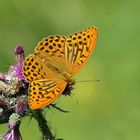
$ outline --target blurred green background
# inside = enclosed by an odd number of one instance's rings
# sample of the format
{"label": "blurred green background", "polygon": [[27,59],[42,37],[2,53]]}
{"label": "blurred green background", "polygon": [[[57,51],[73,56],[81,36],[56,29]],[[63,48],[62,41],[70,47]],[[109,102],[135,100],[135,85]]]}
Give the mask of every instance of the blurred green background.
{"label": "blurred green background", "polygon": [[[65,140],[140,140],[140,92],[139,88],[140,76],[140,47],[139,43],[140,31],[140,0],[105,0],[107,1],[99,0],[31,0],[27,1],[23,0],[0,0],[0,72],[6,72],[9,65],[14,65],[15,63],[12,53],[16,45],[20,44],[24,46],[27,55],[33,52],[36,45],[42,38],[53,34],[68,35],[72,33],[83,29],[90,26],[96,25],[99,29],[99,34],[96,48],[93,54],[90,58],[88,62],[80,72],[75,77],[76,80],[98,79],[102,81],[99,82],[77,83],[72,97],[62,97],[57,100],[58,105],[71,112],[66,114],[58,111],[46,111],[46,116],[50,123],[52,129],[57,138],[62,138]],[[30,123],[28,118],[22,119],[21,132],[24,140],[38,140],[42,137],[35,122],[33,119]],[[7,129],[6,125],[0,125],[0,133],[4,133]]]}

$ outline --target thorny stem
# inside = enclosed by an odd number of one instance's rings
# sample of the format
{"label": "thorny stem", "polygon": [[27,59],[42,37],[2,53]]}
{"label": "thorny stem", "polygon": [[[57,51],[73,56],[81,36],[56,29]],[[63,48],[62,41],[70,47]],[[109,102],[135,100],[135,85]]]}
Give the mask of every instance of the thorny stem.
{"label": "thorny stem", "polygon": [[37,120],[38,124],[39,127],[41,132],[42,132],[42,139],[45,140],[54,140],[54,138],[50,129],[48,125],[48,123],[43,114],[41,109],[36,110],[32,111],[33,115],[33,117]]}

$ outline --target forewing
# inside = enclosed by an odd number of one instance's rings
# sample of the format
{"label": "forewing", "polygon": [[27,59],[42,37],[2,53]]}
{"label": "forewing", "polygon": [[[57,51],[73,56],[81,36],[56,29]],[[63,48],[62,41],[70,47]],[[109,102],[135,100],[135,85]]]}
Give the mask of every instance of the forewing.
{"label": "forewing", "polygon": [[44,107],[45,107],[50,104],[55,100],[56,100],[57,97],[62,93],[66,86],[66,82],[64,81],[57,81],[57,82],[50,79],[44,79],[40,80],[36,80],[31,82],[29,86],[29,105],[31,109],[38,109]]}
{"label": "forewing", "polygon": [[47,61],[47,58],[41,57],[40,55],[36,54],[30,54],[25,60],[23,67],[23,72],[25,77],[29,82],[29,106],[33,109],[37,109],[48,105],[54,101],[63,91],[65,88],[67,83],[60,77],[58,71],[55,69],[58,68],[54,66],[53,63]]}
{"label": "forewing", "polygon": [[76,33],[75,33],[71,35],[66,39],[65,48],[65,58],[68,64],[70,64],[71,69],[72,73],[76,73],[86,62],[93,51],[95,47],[97,36],[98,32],[96,27],[90,27],[92,28],[87,28],[86,30]]}
{"label": "forewing", "polygon": [[23,73],[25,78],[29,81],[31,81],[39,79],[46,78],[47,74],[47,73],[41,62],[37,56],[33,54],[32,54],[27,57],[25,59],[23,66]]}
{"label": "forewing", "polygon": [[64,47],[66,38],[63,36],[53,35],[55,36],[49,36],[45,38],[40,41],[35,49],[35,53],[40,53],[40,52],[44,54],[48,57],[52,57],[54,56],[60,58],[58,57],[64,58]]}
{"label": "forewing", "polygon": [[45,59],[46,61],[47,62],[51,64],[49,65],[52,65],[58,69],[59,71],[59,73],[63,73],[64,71],[68,71],[68,65],[65,60],[65,51],[64,53],[66,38],[64,36],[60,36],[56,35],[54,36],[50,36],[43,39],[39,42],[36,48],[34,53],[40,57]]}
{"label": "forewing", "polygon": [[[26,58],[23,65],[23,73],[25,77],[29,82],[29,104],[32,109],[35,109],[43,107],[48,105],[51,103],[62,93],[66,86],[67,82],[65,81],[63,76],[61,76],[62,73],[66,68],[64,56],[64,50],[62,52],[62,48],[64,49],[64,47],[60,47],[60,43],[62,43],[61,46],[63,45],[62,41],[63,43],[62,37],[58,37],[54,36],[55,37],[49,37],[45,39],[42,40],[38,45],[34,53],[35,54],[32,54],[27,57]],[[56,45],[55,47],[54,43],[55,41]],[[52,44],[53,42],[53,46],[51,46]],[[48,42],[48,46],[47,44]]]}
{"label": "forewing", "polygon": [[49,58],[45,57],[40,54],[41,55],[37,54],[32,54],[27,57],[26,58],[23,65],[23,73],[26,79],[30,82],[36,80],[45,79],[49,78],[53,80],[58,81],[62,80],[60,76],[59,75],[58,70],[62,68],[54,61],[49,61]]}

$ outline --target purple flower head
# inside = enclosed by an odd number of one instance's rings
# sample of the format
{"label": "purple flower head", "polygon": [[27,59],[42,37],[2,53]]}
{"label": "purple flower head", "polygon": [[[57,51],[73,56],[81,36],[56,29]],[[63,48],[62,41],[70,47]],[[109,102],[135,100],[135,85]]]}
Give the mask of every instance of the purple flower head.
{"label": "purple flower head", "polygon": [[22,46],[18,45],[18,47],[17,45],[14,51],[14,54],[17,55],[19,55],[24,54],[24,50]]}
{"label": "purple flower head", "polygon": [[17,62],[21,62],[19,61],[23,62],[24,60],[24,50],[22,46],[18,45],[18,47],[17,45],[14,51],[14,54]]}
{"label": "purple flower head", "polygon": [[17,113],[22,116],[25,115],[26,111],[28,110],[28,106],[27,97],[23,95],[21,96],[18,97],[18,98],[16,110]]}
{"label": "purple flower head", "polygon": [[23,74],[23,70],[22,69],[23,64],[24,63],[20,62],[19,63],[18,62],[16,66],[10,66],[9,68],[9,72],[8,70],[9,74],[11,74],[15,77],[16,77],[20,80],[22,80],[26,82],[27,82]]}
{"label": "purple flower head", "polygon": [[16,66],[10,66],[9,69],[9,73],[13,74],[13,76],[19,78],[19,80],[27,82],[23,74],[23,70],[22,70],[24,59],[25,59],[24,54],[24,50],[22,46],[18,45],[15,49],[14,52],[15,58],[17,62]]}
{"label": "purple flower head", "polygon": [[21,140],[22,139],[21,136],[19,129],[20,123],[20,116],[18,114],[14,113],[9,117],[9,122],[8,127],[9,125],[9,131],[5,134],[2,136],[2,140]]}
{"label": "purple flower head", "polygon": [[0,73],[0,79],[4,80],[5,79],[7,78],[8,74],[4,73]]}
{"label": "purple flower head", "polygon": [[23,68],[22,70],[23,65],[23,62],[21,62],[16,65],[15,73],[15,77],[18,77],[19,79],[24,81],[27,82],[23,74]]}

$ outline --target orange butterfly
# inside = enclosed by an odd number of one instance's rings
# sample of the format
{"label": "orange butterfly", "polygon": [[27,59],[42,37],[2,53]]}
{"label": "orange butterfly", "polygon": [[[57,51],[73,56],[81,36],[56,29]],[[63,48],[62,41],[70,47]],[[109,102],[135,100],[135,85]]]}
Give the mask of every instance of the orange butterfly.
{"label": "orange butterfly", "polygon": [[77,33],[75,33],[67,37],[63,36],[53,35],[55,36],[50,36],[46,38],[39,42],[33,54],[30,55],[25,59],[23,67],[23,73],[25,77],[29,82],[29,104],[30,108],[34,109],[38,109],[46,106],[52,103],[59,96],[60,96],[65,89],[69,83],[74,84],[73,80],[72,79],[73,75],[84,65],[94,49],[97,37],[98,31],[96,27],[91,27]]}

